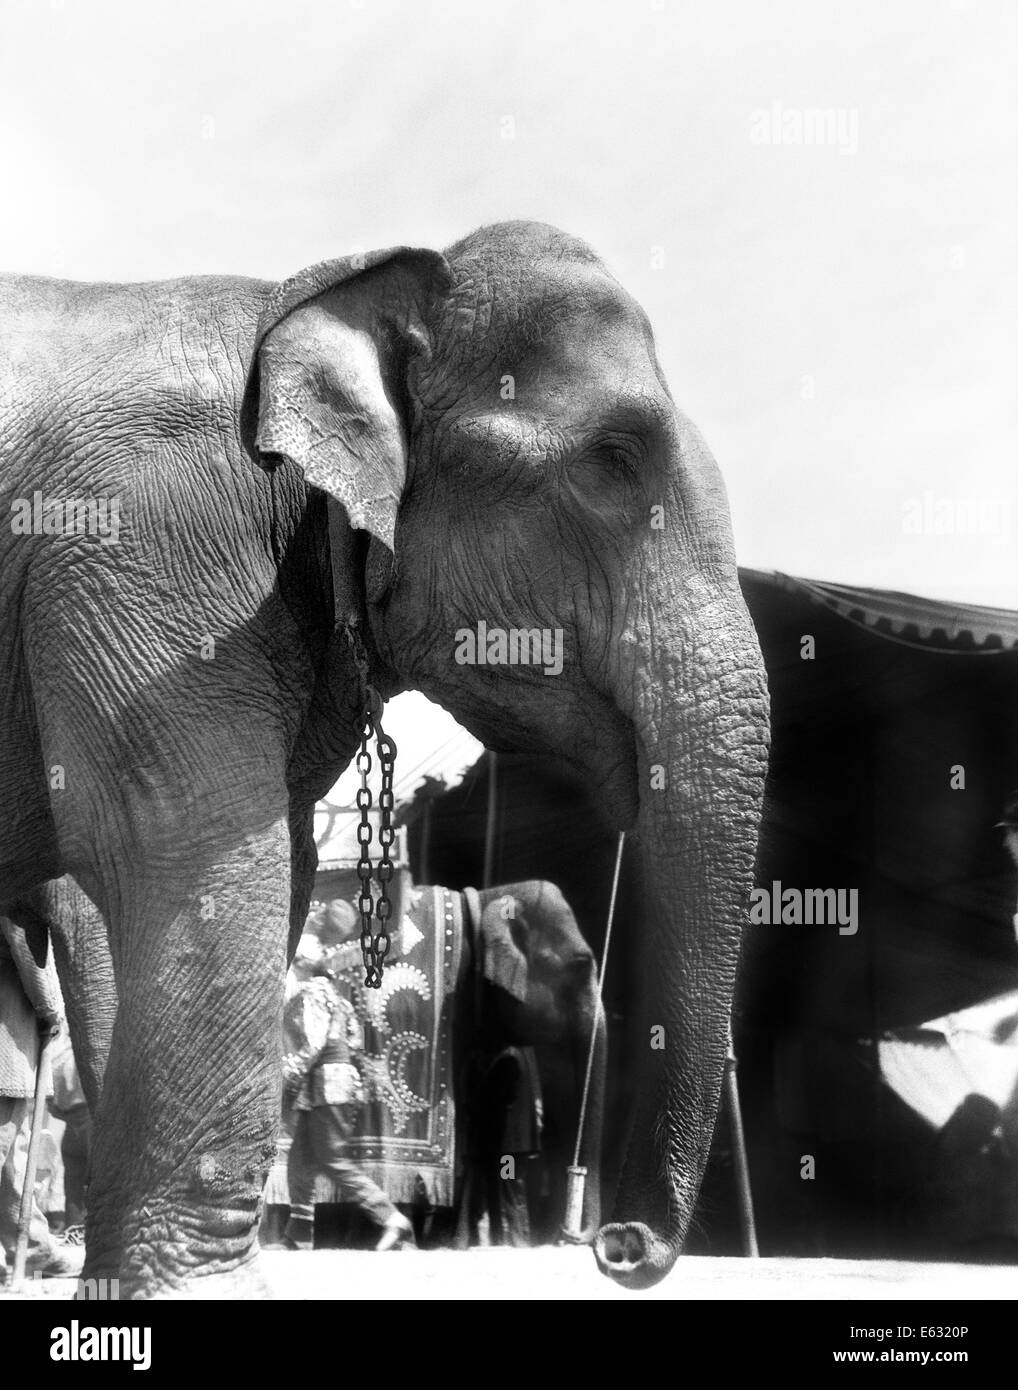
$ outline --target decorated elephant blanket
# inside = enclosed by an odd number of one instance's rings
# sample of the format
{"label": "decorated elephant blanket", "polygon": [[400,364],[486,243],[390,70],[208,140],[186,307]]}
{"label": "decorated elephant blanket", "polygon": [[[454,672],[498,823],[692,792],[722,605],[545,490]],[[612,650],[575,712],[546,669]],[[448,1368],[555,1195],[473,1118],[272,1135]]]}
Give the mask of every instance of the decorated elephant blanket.
{"label": "decorated elephant blanket", "polygon": [[[396,1202],[424,1201],[437,1206],[452,1206],[455,1180],[455,1109],[453,1093],[452,1016],[461,957],[463,928],[461,895],[440,887],[414,889],[391,943],[380,989],[366,989],[361,951],[356,941],[339,948],[333,964],[338,988],[352,1003],[364,1031],[364,1051],[356,1060],[363,1076],[364,1100],[356,1133],[348,1144],[348,1156]],[[287,1203],[285,1141],[265,1191],[266,1202]],[[314,1198],[319,1204],[340,1200],[329,1177],[319,1175]]]}

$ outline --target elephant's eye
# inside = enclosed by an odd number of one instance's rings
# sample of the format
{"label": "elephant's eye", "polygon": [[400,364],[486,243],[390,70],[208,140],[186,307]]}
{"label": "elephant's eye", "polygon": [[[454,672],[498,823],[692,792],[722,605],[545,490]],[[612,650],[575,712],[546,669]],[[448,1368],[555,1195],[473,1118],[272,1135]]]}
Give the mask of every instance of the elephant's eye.
{"label": "elephant's eye", "polygon": [[628,483],[634,481],[636,476],[635,462],[623,449],[611,448],[603,455],[603,465],[608,473],[622,483]]}
{"label": "elephant's eye", "polygon": [[588,440],[585,451],[595,469],[607,480],[629,485],[637,483],[645,470],[647,448],[644,430],[628,420],[603,424]]}
{"label": "elephant's eye", "polygon": [[620,517],[643,515],[642,505],[645,483],[644,454],[639,442],[620,432],[611,431],[591,440],[573,454],[568,463],[568,476],[579,503],[586,510],[601,514],[614,525]]}
{"label": "elephant's eye", "polygon": [[639,452],[633,444],[625,440],[613,439],[600,441],[593,449],[594,460],[605,473],[623,483],[632,483],[639,477]]}

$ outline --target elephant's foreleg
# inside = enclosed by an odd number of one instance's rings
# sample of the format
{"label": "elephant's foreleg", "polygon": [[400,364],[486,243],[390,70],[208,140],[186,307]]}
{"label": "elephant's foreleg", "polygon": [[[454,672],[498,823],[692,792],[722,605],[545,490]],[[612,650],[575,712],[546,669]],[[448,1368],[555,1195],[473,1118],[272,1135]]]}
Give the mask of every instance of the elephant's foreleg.
{"label": "elephant's foreleg", "polygon": [[256,1223],[262,1185],[274,1155],[280,1104],[281,1009],[290,900],[290,842],[284,815],[205,869],[175,857],[134,866],[111,912],[111,934],[120,999],[103,1094],[96,1122],[87,1226],[88,1276],[119,1276],[121,1296],[231,1296],[258,1291]]}

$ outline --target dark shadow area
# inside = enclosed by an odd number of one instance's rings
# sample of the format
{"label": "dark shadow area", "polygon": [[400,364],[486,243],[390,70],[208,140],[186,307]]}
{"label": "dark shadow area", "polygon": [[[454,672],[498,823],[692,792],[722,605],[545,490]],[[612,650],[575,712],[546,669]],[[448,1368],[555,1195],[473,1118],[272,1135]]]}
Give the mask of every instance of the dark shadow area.
{"label": "dark shadow area", "polygon": [[[1018,882],[995,825],[1018,782],[1018,650],[1018,616],[866,591],[803,586],[780,576],[743,571],[743,589],[764,650],[772,697],[772,760],[758,868],[759,885],[858,891],[857,931],[841,932],[838,924],[758,924],[748,930],[735,1012],[736,1047],[761,1253],[871,1257],[1015,1258],[1018,1218],[1002,1165],[1013,1162],[1015,1117],[1009,1112],[991,1125],[985,1098],[974,1094],[939,1132],[903,1102],[881,1076],[876,1046],[881,1036],[1018,988],[1018,951],[1012,926]],[[616,839],[568,771],[544,759],[498,756],[493,880],[545,877],[561,887],[587,940],[601,958]],[[490,767],[485,757],[452,790],[419,798],[405,811],[414,878],[458,887],[482,881]],[[633,992],[625,918],[639,906],[632,864],[625,865],[605,993],[610,1049],[605,1169],[609,1190],[619,1167],[629,1066],[622,1025]],[[739,1241],[728,1123],[722,1115],[688,1250],[701,1253],[738,1254]],[[556,1171],[569,1161],[560,1147],[545,1158]],[[806,636],[813,637],[813,659],[801,657]]]}

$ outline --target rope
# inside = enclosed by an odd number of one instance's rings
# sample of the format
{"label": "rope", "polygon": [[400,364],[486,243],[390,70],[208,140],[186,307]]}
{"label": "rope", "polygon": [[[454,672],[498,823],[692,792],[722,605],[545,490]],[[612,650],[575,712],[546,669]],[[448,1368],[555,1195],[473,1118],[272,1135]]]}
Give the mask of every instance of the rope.
{"label": "rope", "polygon": [[616,903],[625,838],[625,832],[620,832],[613,878],[604,945],[598,979],[596,1012],[593,1021],[581,1102],[573,1166],[578,1167],[580,1163],[580,1154],[590,1087],[598,1024],[603,1012],[603,988]]}

